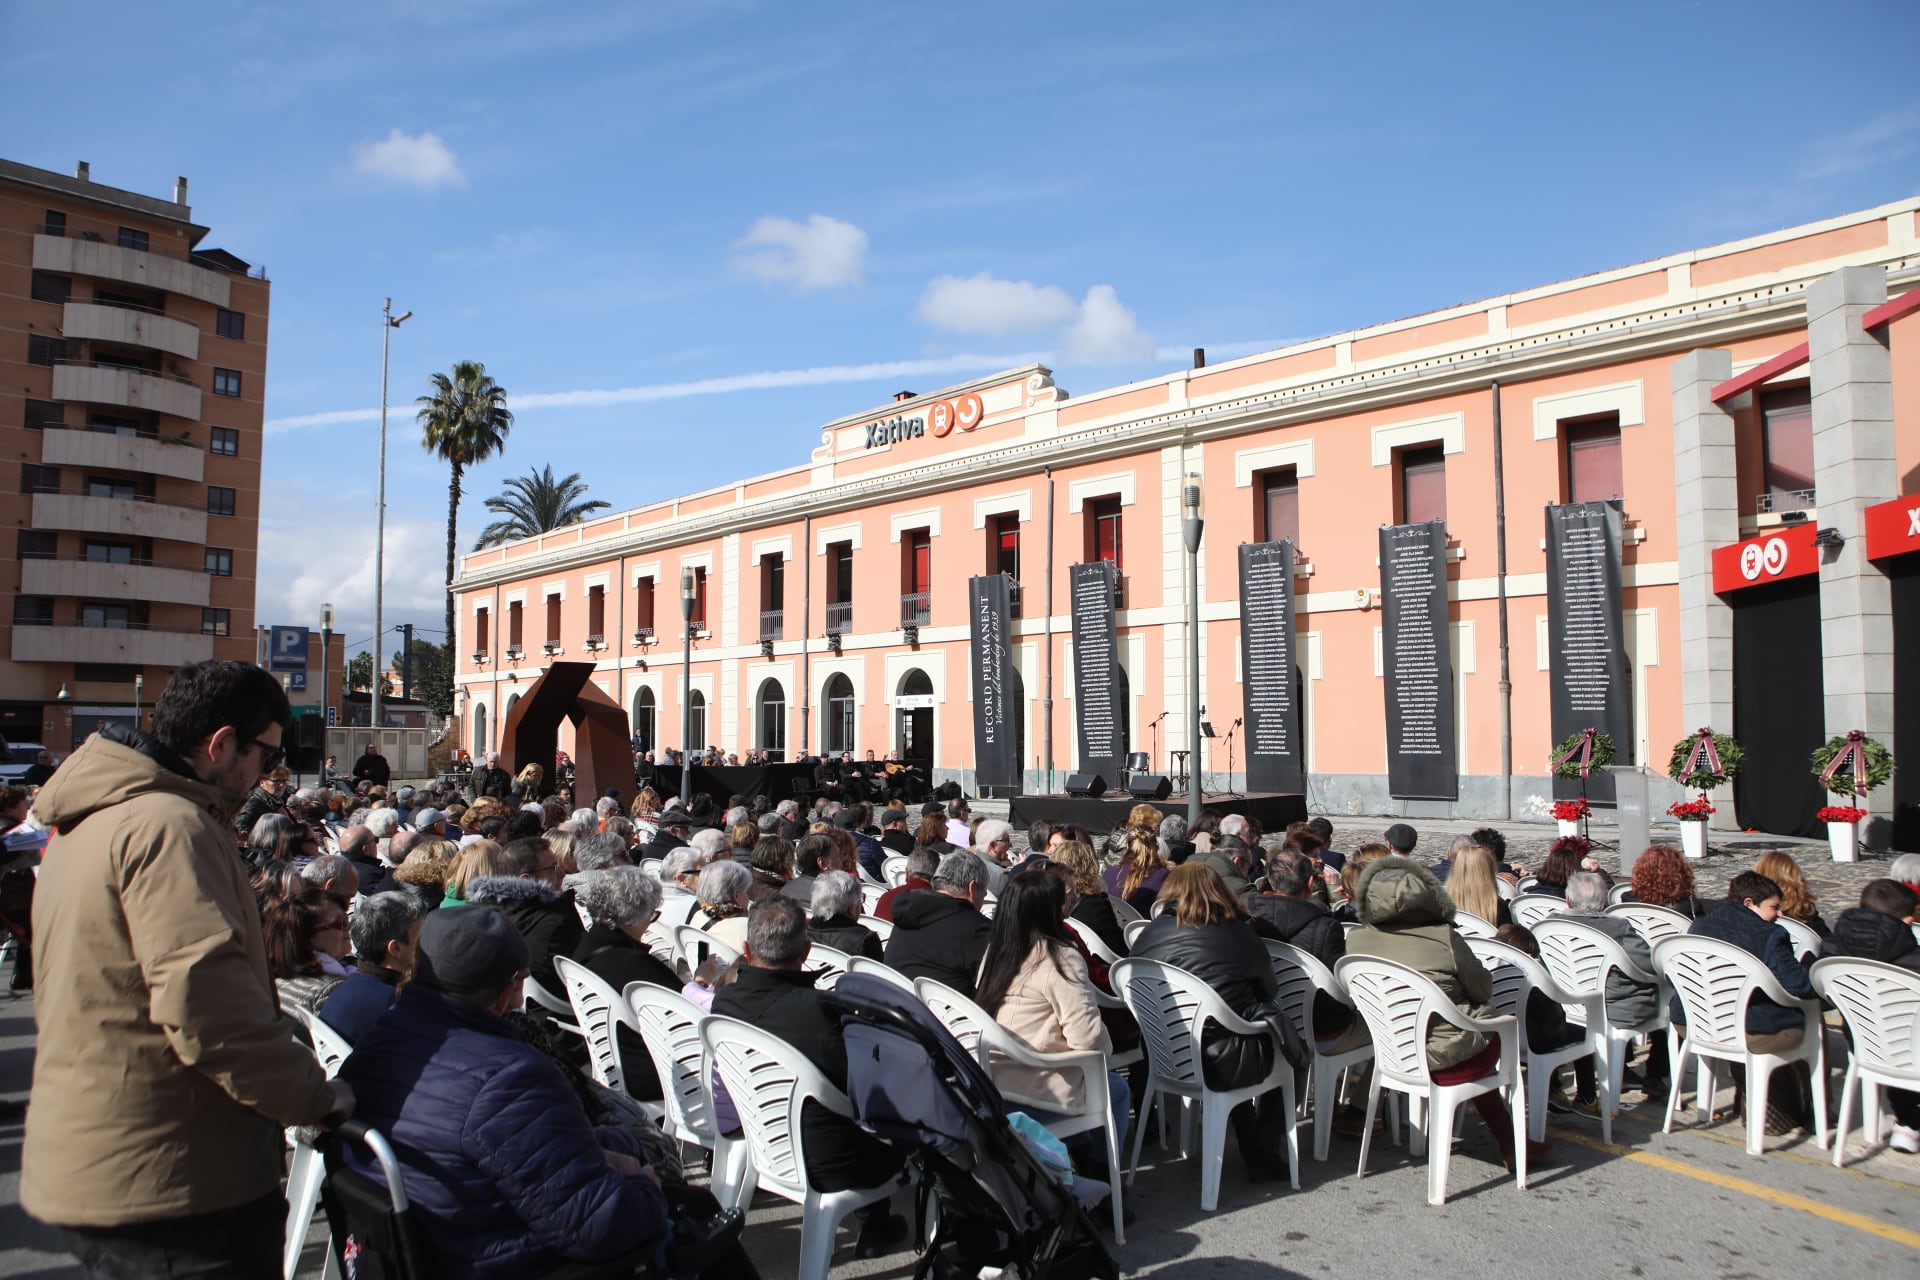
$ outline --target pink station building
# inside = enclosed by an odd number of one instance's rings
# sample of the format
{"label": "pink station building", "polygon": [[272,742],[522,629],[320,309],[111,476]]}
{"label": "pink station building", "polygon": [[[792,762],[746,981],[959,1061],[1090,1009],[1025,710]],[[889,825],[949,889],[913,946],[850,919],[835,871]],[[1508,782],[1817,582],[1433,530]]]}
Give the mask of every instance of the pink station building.
{"label": "pink station building", "polygon": [[[459,577],[457,696],[463,746],[497,750],[501,718],[551,660],[586,661],[650,746],[681,747],[682,572],[693,574],[692,745],[738,752],[900,751],[974,790],[969,578],[1004,572],[1015,584],[1010,652],[1026,702],[1015,711],[1026,790],[1056,790],[1077,764],[1070,566],[1106,559],[1118,570],[1116,645],[1124,679],[1127,746],[1166,772],[1189,739],[1188,645],[1198,643],[1202,713],[1222,731],[1244,713],[1238,544],[1293,539],[1297,740],[1314,811],[1422,816],[1543,816],[1553,791],[1546,507],[1618,499],[1620,611],[1628,708],[1617,761],[1664,771],[1675,742],[1703,725],[1740,738],[1748,774],[1716,797],[1716,826],[1807,826],[1821,796],[1806,754],[1829,736],[1860,730],[1913,761],[1869,799],[1875,844],[1920,845],[1920,198],[1264,352],[1072,397],[1038,364],[851,413],[820,428],[817,446],[791,466],[466,556]],[[1446,623],[1458,780],[1453,800],[1394,796],[1389,776],[1379,527],[1444,520]],[[1189,635],[1182,489],[1203,491],[1198,636]],[[1245,769],[1217,738],[1200,763],[1208,790],[1244,785]],[[1654,813],[1681,793],[1660,777]]]}

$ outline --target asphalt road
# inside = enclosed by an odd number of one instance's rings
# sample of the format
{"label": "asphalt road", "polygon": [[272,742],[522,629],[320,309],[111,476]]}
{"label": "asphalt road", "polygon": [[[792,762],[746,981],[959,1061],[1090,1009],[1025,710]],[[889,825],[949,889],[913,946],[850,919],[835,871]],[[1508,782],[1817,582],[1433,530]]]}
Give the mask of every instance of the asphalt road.
{"label": "asphalt road", "polygon": [[[1527,1192],[1516,1190],[1477,1119],[1469,1117],[1453,1163],[1448,1203],[1439,1209],[1425,1205],[1425,1166],[1377,1137],[1367,1178],[1354,1178],[1358,1140],[1336,1136],[1328,1163],[1304,1162],[1300,1192],[1247,1185],[1230,1143],[1220,1209],[1201,1214],[1197,1159],[1173,1159],[1148,1141],[1130,1202],[1139,1214],[1118,1254],[1127,1274],[1173,1277],[1268,1277],[1382,1275],[1468,1276],[1549,1268],[1559,1278],[1632,1276],[1734,1279],[1780,1276],[1912,1277],[1920,1273],[1920,1158],[1882,1149],[1837,1172],[1806,1135],[1773,1140],[1762,1158],[1747,1157],[1736,1124],[1698,1130],[1689,1114],[1669,1137],[1661,1134],[1651,1107],[1619,1119],[1612,1150],[1601,1147],[1597,1122],[1563,1121],[1553,1128],[1558,1162],[1535,1173]],[[21,1125],[0,1123],[0,1275],[56,1280],[80,1275],[47,1228],[27,1218],[16,1204]],[[799,1212],[762,1194],[751,1213],[747,1244],[766,1278],[791,1276],[798,1244]],[[0,1098],[22,1099],[31,1076],[31,1000],[0,996]],[[907,1277],[915,1260],[909,1251],[855,1264],[850,1232],[842,1231],[834,1275]],[[318,1275],[317,1232],[311,1272]]]}

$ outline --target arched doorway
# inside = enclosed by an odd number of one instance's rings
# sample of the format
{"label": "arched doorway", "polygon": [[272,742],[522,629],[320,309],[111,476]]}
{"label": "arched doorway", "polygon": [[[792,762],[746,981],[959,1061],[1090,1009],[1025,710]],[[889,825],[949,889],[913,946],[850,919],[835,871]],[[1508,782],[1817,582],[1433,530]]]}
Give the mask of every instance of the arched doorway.
{"label": "arched doorway", "polygon": [[771,760],[782,761],[786,758],[786,705],[784,689],[777,679],[769,678],[761,683],[756,695],[756,746],[763,750]]}
{"label": "arched doorway", "polygon": [[822,744],[825,754],[834,755],[855,750],[855,693],[850,679],[844,673],[834,673],[825,686],[825,712],[822,725]]}
{"label": "arched doorway", "polygon": [[503,718],[510,716],[521,695],[518,693],[510,693],[504,705]]}
{"label": "arched doorway", "polygon": [[895,690],[895,748],[903,759],[918,764],[930,774],[934,752],[934,689],[929,676],[921,669],[915,667],[902,676]]}
{"label": "arched doorway", "polygon": [[689,700],[690,715],[689,741],[685,746],[690,755],[693,751],[703,751],[707,745],[706,702],[704,694],[698,690],[693,690]]}
{"label": "arched doorway", "polygon": [[488,750],[488,711],[485,703],[475,703],[471,752],[476,761],[483,761]]}
{"label": "arched doorway", "polygon": [[655,695],[651,688],[642,687],[635,696],[632,707],[631,721],[633,730],[642,750],[652,751],[657,748],[656,726],[657,722],[657,708]]}

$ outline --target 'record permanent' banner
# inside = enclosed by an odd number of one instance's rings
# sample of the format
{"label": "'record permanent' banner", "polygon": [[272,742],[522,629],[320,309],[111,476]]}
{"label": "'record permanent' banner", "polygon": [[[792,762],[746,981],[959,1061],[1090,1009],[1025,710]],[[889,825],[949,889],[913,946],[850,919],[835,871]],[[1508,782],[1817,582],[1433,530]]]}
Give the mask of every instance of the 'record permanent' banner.
{"label": "'record permanent' banner", "polygon": [[1298,794],[1303,792],[1303,754],[1300,707],[1297,700],[1294,577],[1294,549],[1291,540],[1261,543],[1244,543],[1239,546],[1239,589],[1241,620],[1242,691],[1244,704],[1247,790]]}
{"label": "'record permanent' banner", "polygon": [[1016,693],[1019,684],[1011,650],[1011,617],[1009,579],[997,574],[970,578],[971,651],[976,787],[1018,787],[1021,769],[1017,725],[1023,711]]}
{"label": "'record permanent' banner", "polygon": [[1454,681],[1451,663],[1446,568],[1446,529],[1443,519],[1419,524],[1381,527],[1379,534],[1382,594],[1382,645],[1390,795],[1396,798],[1450,800],[1458,799]]}
{"label": "'record permanent' banner", "polygon": [[[1632,764],[1633,735],[1631,697],[1623,628],[1622,583],[1623,509],[1617,500],[1546,506],[1546,518],[1551,737],[1556,745],[1590,727],[1611,737],[1615,747],[1615,764]],[[1593,801],[1611,804],[1615,795],[1612,775],[1603,770],[1591,770],[1583,791],[1581,778],[1554,780],[1555,798],[1570,798],[1584,794]]]}

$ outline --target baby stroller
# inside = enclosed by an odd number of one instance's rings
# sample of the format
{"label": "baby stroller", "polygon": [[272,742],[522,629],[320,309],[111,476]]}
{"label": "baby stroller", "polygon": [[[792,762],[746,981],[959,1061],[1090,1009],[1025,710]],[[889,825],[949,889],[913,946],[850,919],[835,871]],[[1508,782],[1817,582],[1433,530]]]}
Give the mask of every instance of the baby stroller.
{"label": "baby stroller", "polygon": [[[1074,1196],[1037,1157],[1007,1122],[1003,1098],[984,1069],[911,993],[880,979],[849,973],[825,997],[841,1017],[848,1062],[848,1096],[859,1123],[911,1154],[922,1253],[914,1280],[973,1278],[988,1265],[1025,1280],[1118,1280],[1119,1269]],[[934,1230],[927,1238],[927,1208],[934,1208]]]}

